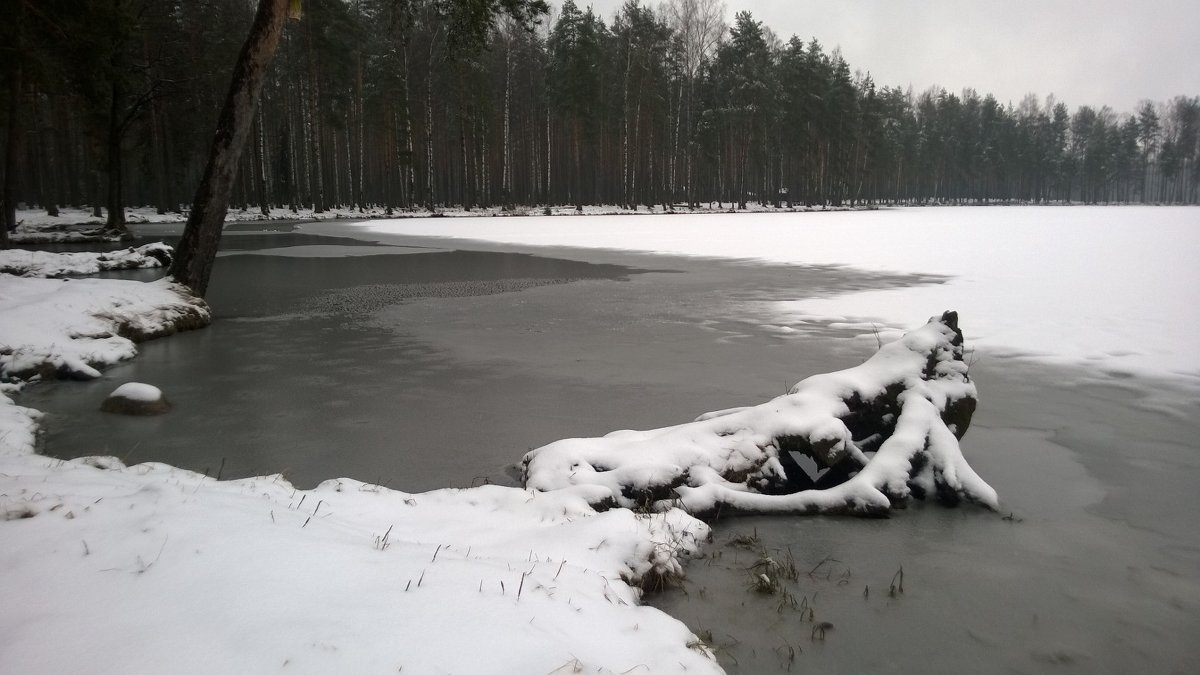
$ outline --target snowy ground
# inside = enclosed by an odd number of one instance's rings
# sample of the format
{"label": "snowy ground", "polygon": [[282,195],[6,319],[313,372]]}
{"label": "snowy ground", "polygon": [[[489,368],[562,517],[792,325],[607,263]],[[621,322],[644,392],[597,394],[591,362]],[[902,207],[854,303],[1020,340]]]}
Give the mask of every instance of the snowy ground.
{"label": "snowy ground", "polygon": [[[540,493],[497,486],[408,494],[341,478],[301,492],[278,475],[224,482],[161,464],[126,466],[113,457],[61,461],[34,454],[39,413],[13,404],[14,384],[3,384],[0,393],[0,592],[0,660],[5,671],[28,673],[89,672],[471,672],[720,672],[707,649],[685,626],[660,611],[639,605],[640,589],[681,573],[680,560],[708,537],[708,526],[677,510],[651,516],[620,509],[599,513],[589,506],[594,486]],[[135,348],[120,332],[150,335],[204,310],[165,282],[24,279],[0,273],[0,374],[38,377],[43,372],[94,378],[98,367],[134,356]]]}
{"label": "snowy ground", "polygon": [[358,225],[373,232],[468,239],[524,245],[614,249],[717,258],[759,260],[778,264],[851,266],[864,269],[946,275],[945,283],[775,303],[760,308],[785,330],[802,329],[806,324],[833,325],[871,334],[876,327],[894,333],[917,317],[952,308],[971,318],[967,338],[979,351],[1090,366],[1099,375],[1134,374],[1173,378],[1200,388],[1200,359],[1193,344],[1200,331],[1200,270],[1193,258],[1200,245],[1200,209],[1189,207],[1079,207],[905,208],[855,212],[724,216],[705,214],[642,219],[603,216],[583,219],[417,220],[364,222]]}
{"label": "snowy ground", "polygon": [[0,250],[0,272],[16,276],[39,278],[87,275],[112,270],[162,267],[169,263],[172,253],[171,247],[158,242],[133,248],[98,254],[89,252],[69,253],[54,253],[42,251],[16,249]]}

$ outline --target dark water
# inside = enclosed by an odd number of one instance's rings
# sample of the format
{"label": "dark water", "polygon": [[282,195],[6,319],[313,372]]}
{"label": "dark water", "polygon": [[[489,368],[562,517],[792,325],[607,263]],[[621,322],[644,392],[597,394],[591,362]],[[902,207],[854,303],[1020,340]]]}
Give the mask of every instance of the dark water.
{"label": "dark water", "polygon": [[[301,487],[340,475],[411,491],[482,482],[511,482],[505,469],[528,449],[560,438],[679,423],[706,411],[767,400],[809,374],[853,366],[875,346],[817,326],[779,333],[764,317],[761,302],[907,284],[938,283],[938,278],[865,274],[845,269],[764,266],[561,249],[530,254],[485,244],[454,252],[445,241],[394,237],[362,242],[334,223],[292,232],[241,232],[227,238],[210,297],[219,317],[211,328],[145,344],[137,360],[111,368],[99,382],[48,384],[30,388],[20,401],[49,413],[46,453],[62,457],[111,453],[129,462],[160,461],[228,477],[284,472]],[[1149,391],[1170,391],[1168,383],[1086,383],[1088,373],[984,356],[971,370],[981,390],[981,407],[962,447],[975,468],[1002,495],[1004,514],[918,505],[887,520],[836,518],[749,518],[720,521],[704,558],[691,562],[684,586],[648,599],[707,638],[729,672],[1155,672],[1200,671],[1200,501],[1199,402],[1181,395],[1168,415],[1138,405]],[[161,418],[135,419],[100,414],[99,402],[115,386],[130,379],[160,385],[177,408]],[[759,594],[750,588],[751,570],[764,554],[797,574],[782,584],[787,593]],[[960,308],[969,340],[970,308]],[[903,568],[903,592],[891,592]]]}

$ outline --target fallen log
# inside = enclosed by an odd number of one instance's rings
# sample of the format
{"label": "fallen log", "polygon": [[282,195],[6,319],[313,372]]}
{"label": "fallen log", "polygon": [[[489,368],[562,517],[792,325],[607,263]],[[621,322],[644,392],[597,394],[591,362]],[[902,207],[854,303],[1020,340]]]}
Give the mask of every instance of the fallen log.
{"label": "fallen log", "polygon": [[710,412],[687,424],[646,431],[617,431],[600,438],[565,439],[528,452],[522,462],[525,486],[546,492],[576,485],[601,486],[594,504],[659,511],[678,506],[700,516],[721,513],[844,513],[880,517],[916,498],[931,496],[948,506],[964,501],[998,509],[997,493],[967,464],[958,443],[967,429],[976,406],[976,389],[963,358],[963,338],[956,313],[950,310],[884,347],[863,364],[846,370],[808,377],[782,396],[757,406]]}

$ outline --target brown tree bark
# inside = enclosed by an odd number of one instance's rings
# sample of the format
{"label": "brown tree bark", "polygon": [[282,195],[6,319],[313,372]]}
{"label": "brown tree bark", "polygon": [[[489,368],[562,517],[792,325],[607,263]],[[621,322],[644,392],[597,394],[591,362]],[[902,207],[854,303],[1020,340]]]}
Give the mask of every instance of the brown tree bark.
{"label": "brown tree bark", "polygon": [[280,41],[290,0],[259,0],[256,16],[237,60],[228,92],[220,114],[208,162],[194,198],[191,212],[169,273],[178,282],[187,286],[197,295],[203,297],[206,292],[221,236],[229,198],[236,175],[238,161],[254,122],[254,114],[266,73]]}

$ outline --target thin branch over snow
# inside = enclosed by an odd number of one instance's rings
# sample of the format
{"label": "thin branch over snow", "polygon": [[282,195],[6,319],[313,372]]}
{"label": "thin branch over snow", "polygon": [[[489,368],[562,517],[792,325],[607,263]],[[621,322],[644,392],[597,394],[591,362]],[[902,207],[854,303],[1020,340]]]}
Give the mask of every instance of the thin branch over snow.
{"label": "thin branch over snow", "polygon": [[[648,431],[617,431],[600,438],[562,440],[529,452],[523,461],[526,486],[546,492],[583,484],[603,487],[599,503],[660,510],[680,505],[696,515],[727,511],[758,513],[844,513],[881,516],[913,497],[935,496],[942,503],[974,502],[995,510],[998,496],[969,466],[958,444],[975,410],[976,390],[963,359],[963,339],[956,312],[947,312],[885,347],[856,368],[808,377],[782,396],[760,405],[705,414],[691,423]],[[802,461],[817,468],[811,473],[800,466]]]}

